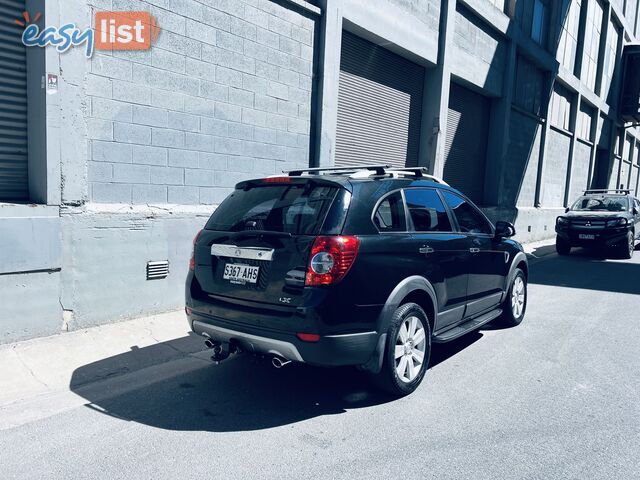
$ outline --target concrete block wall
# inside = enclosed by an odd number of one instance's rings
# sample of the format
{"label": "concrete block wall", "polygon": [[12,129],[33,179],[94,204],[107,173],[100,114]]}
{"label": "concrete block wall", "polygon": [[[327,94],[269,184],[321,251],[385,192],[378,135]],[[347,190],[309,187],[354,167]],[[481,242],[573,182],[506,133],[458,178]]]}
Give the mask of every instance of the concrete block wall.
{"label": "concrete block wall", "polygon": [[89,202],[122,203],[218,204],[242,179],[273,174],[289,168],[308,166],[309,154],[313,52],[315,20],[268,0],[237,0],[221,2],[202,2],[194,0],[111,0],[113,10],[148,10],[157,17],[162,30],[157,42],[150,50],[139,52],[96,52],[90,63],[84,89],[90,105],[86,120],[88,147],[87,169]]}
{"label": "concrete block wall", "polygon": [[440,15],[442,2],[438,0],[389,0],[389,2],[399,7],[417,18],[426,25],[429,29],[437,31],[439,30]]}

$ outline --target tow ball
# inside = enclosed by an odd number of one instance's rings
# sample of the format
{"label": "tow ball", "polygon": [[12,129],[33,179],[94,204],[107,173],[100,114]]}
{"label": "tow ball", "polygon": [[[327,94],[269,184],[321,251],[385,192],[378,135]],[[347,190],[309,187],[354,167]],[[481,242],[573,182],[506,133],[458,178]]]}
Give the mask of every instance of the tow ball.
{"label": "tow ball", "polygon": [[221,342],[207,337],[204,343],[206,347],[212,350],[213,356],[212,354],[211,359],[215,364],[219,364],[222,361],[228,358],[230,354],[239,352],[238,346],[230,342]]}

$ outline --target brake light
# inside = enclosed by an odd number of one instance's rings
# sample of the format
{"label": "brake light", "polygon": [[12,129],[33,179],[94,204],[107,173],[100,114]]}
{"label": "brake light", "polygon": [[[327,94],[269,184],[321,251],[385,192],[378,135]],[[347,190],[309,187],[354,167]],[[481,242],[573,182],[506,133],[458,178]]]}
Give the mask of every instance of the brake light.
{"label": "brake light", "polygon": [[194,271],[195,269],[195,246],[202,232],[200,229],[194,238],[192,248],[189,266],[190,271]]}
{"label": "brake light", "polygon": [[268,177],[263,179],[262,182],[265,183],[289,183],[293,182],[291,177],[283,176],[279,176],[277,177]]}
{"label": "brake light", "polygon": [[318,334],[302,333],[297,333],[296,335],[301,341],[310,342],[318,342],[320,339],[320,335]]}
{"label": "brake light", "polygon": [[321,236],[316,238],[312,248],[306,274],[305,285],[309,286],[330,285],[338,283],[345,277],[355,260],[358,252],[360,241],[356,236]]}

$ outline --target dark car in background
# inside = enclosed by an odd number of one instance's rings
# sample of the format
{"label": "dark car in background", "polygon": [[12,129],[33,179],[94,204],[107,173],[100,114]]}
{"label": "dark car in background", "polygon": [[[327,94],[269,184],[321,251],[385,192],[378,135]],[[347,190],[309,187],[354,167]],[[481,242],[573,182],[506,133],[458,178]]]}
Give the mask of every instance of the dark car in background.
{"label": "dark car in background", "polygon": [[288,175],[243,181],[212,215],[205,227],[195,238],[186,289],[186,310],[192,331],[205,337],[216,361],[241,351],[269,356],[277,368],[293,361],[323,366],[357,366],[371,374],[379,385],[398,396],[411,393],[421,382],[428,366],[432,342],[449,342],[494,320],[513,327],[521,322],[526,312],[528,265],[521,245],[510,239],[516,232],[512,224],[500,221],[495,227],[466,196],[420,169],[391,169],[386,165],[292,171]]}
{"label": "dark car in background", "polygon": [[640,201],[631,195],[629,190],[587,190],[563,215],[558,217],[556,221],[556,250],[559,255],[568,255],[573,247],[581,247],[592,248],[614,253],[621,258],[628,259],[632,258],[637,240],[640,239]]}

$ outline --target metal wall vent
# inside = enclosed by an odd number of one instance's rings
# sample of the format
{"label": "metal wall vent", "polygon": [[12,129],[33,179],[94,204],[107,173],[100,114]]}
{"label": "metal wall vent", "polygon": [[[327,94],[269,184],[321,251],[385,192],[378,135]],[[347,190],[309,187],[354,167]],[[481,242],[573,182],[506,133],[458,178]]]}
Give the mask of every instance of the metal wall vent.
{"label": "metal wall vent", "polygon": [[163,261],[151,261],[147,262],[146,270],[147,276],[147,280],[161,279],[167,277],[169,273],[169,263],[168,259]]}

